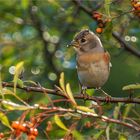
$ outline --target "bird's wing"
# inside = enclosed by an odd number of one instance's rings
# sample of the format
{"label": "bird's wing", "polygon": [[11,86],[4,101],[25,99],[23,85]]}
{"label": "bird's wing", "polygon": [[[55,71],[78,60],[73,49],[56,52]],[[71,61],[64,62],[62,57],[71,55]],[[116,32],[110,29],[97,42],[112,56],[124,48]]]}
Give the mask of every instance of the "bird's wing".
{"label": "bird's wing", "polygon": [[110,67],[112,67],[112,65],[110,61],[111,59],[110,54],[106,51],[104,54],[104,60],[108,65],[110,70]]}

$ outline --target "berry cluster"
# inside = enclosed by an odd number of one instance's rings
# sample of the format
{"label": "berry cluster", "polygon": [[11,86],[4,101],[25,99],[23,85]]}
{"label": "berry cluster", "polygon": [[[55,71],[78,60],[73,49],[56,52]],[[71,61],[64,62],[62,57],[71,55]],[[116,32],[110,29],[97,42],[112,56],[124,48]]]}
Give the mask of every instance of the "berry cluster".
{"label": "berry cluster", "polygon": [[4,138],[4,133],[1,132],[0,135],[0,139]]}
{"label": "berry cluster", "polygon": [[38,134],[38,130],[37,129],[32,126],[34,125],[31,125],[31,124],[27,122],[25,123],[21,123],[18,121],[13,121],[11,126],[14,130],[16,138],[17,137],[20,135],[22,134],[20,133],[26,133],[28,137],[29,140],[35,140]]}
{"label": "berry cluster", "polygon": [[108,22],[110,22],[110,19],[108,19],[104,18],[102,14],[96,11],[94,11],[92,15],[93,19],[97,21],[98,27],[96,29],[97,34],[98,33],[102,33],[103,31],[104,26],[105,27]]}
{"label": "berry cluster", "polygon": [[131,3],[133,7],[134,14],[138,16],[139,18],[140,16],[140,1],[138,0],[131,0]]}

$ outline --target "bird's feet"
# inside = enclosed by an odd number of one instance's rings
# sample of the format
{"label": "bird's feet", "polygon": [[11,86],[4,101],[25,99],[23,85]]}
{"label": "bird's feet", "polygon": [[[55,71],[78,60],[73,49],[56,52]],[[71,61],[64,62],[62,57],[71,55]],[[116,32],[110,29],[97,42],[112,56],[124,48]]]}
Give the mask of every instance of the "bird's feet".
{"label": "bird's feet", "polygon": [[86,92],[87,87],[83,86],[82,87],[81,94],[83,95],[84,101],[85,102],[88,97],[89,99],[89,96]]}
{"label": "bird's feet", "polygon": [[105,99],[108,104],[110,102],[112,97],[103,90],[100,88],[99,90],[104,94],[106,99]]}

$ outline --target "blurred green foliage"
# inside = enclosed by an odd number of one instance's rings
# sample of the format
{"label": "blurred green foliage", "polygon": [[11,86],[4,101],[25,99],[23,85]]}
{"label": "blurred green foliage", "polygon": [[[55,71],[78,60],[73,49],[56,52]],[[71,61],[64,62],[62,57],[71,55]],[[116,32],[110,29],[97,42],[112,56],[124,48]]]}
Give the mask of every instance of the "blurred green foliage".
{"label": "blurred green foliage", "polygon": [[[70,0],[0,0],[0,68],[3,81],[13,81],[13,76],[10,71],[11,67],[16,65],[19,61],[24,61],[24,65],[23,80],[32,80],[39,83],[44,86],[49,88],[58,83],[60,71],[64,71],[66,80],[71,84],[71,88],[74,93],[79,91],[79,88],[76,70],[75,53],[73,49],[66,47],[70,42],[75,34],[83,28],[88,28],[95,32],[98,24],[90,17],[86,13],[82,11]],[[111,55],[111,61],[112,65],[110,77],[103,89],[112,96],[117,96],[121,97],[128,96],[127,92],[122,91],[122,87],[125,85],[139,83],[140,81],[140,59],[126,51],[126,50],[120,47],[120,43],[115,40],[112,35],[112,31],[118,31],[124,39],[133,47],[140,50],[140,29],[139,18],[130,13],[126,14],[113,19],[111,23],[106,27],[104,32],[100,35],[99,35],[106,50],[108,50]],[[100,8],[96,11],[107,14],[114,17],[132,9],[131,2],[127,0],[117,1],[109,0],[103,1],[93,0],[78,0],[84,5],[94,10],[97,4],[101,4]],[[36,95],[32,93],[28,97],[19,91],[19,95],[26,99],[31,97],[31,103],[43,103],[47,101],[42,94]],[[114,109],[112,105],[107,105],[106,107],[109,111],[105,113],[109,115],[113,113]],[[92,135],[93,129],[84,129],[84,135]],[[119,140],[124,139],[129,134],[123,134],[123,129],[119,136]],[[93,130],[97,137],[101,136],[104,131],[95,132],[99,130]],[[59,130],[58,134],[60,137],[64,134]],[[140,96],[139,91],[132,96]],[[116,129],[116,134],[111,134],[114,138],[118,133]],[[52,136],[54,138],[54,132],[58,131],[54,129]],[[121,108],[123,111],[123,104]],[[135,108],[139,112],[137,109],[139,106]]]}

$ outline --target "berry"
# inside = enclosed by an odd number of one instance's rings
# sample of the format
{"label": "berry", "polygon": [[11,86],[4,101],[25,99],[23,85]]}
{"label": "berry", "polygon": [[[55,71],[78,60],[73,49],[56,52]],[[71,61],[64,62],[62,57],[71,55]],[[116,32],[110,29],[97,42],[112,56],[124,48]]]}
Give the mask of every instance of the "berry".
{"label": "berry", "polygon": [[99,26],[96,30],[97,33],[102,33],[103,32],[103,28],[99,28]]}

